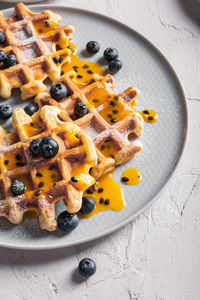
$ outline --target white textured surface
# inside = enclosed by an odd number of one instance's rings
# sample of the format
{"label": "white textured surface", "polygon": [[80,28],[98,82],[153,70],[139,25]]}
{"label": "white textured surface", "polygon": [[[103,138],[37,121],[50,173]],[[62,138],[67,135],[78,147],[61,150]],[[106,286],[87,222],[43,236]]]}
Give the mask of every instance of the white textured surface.
{"label": "white textured surface", "polygon": [[[32,252],[0,249],[0,299],[24,299],[28,300],[45,299],[97,299],[171,300],[200,300],[199,282],[200,278],[200,220],[199,216],[200,212],[200,165],[199,152],[200,148],[199,135],[200,120],[198,112],[200,108],[199,84],[200,68],[200,38],[199,27],[183,8],[183,4],[189,1],[169,0],[77,0],[66,1],[47,1],[52,4],[65,4],[104,13],[130,25],[149,39],[163,52],[172,64],[183,82],[188,99],[190,118],[190,135],[187,148],[179,169],[165,192],[153,206],[131,224],[111,235],[94,242],[72,248],[52,251]],[[80,259],[86,256],[93,257],[97,263],[97,273],[86,282],[79,279],[74,272]]]}

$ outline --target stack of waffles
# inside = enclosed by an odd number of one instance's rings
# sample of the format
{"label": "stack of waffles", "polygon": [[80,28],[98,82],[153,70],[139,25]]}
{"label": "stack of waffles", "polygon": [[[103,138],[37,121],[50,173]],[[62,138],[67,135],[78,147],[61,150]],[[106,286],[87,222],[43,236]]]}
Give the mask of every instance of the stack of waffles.
{"label": "stack of waffles", "polygon": [[[134,110],[133,105],[137,102],[138,90],[131,87],[119,94],[115,94],[113,78],[110,74],[103,76],[94,74],[89,82],[83,83],[78,82],[76,72],[72,71],[60,76],[60,68],[63,62],[70,62],[71,51],[67,48],[72,38],[73,27],[69,26],[59,27],[60,16],[48,11],[38,14],[33,14],[22,4],[18,4],[15,9],[15,16],[5,19],[1,14],[0,19],[0,28],[5,32],[7,44],[2,49],[7,53],[14,53],[18,61],[18,65],[0,71],[0,96],[9,98],[12,88],[20,88],[24,99],[37,95],[34,100],[39,105],[39,110],[31,116],[27,115],[22,108],[17,108],[13,114],[13,133],[9,133],[0,127],[0,216],[7,217],[13,224],[18,224],[22,221],[24,212],[35,210],[39,216],[40,228],[52,231],[56,229],[57,225],[55,218],[55,205],[60,199],[64,199],[68,212],[75,213],[81,209],[83,192],[91,186],[104,175],[113,171],[116,165],[122,164],[134,157],[142,148],[142,143],[135,138],[141,136],[143,129],[143,118]],[[35,158],[30,151],[30,144],[34,139],[50,137],[57,141],[59,148],[57,155],[49,160],[40,156]],[[66,86],[68,92],[67,97],[59,101],[52,98],[43,82],[48,76],[54,83],[60,83]],[[13,180],[19,180],[24,182],[26,189],[23,195],[17,196],[12,195],[11,186]],[[79,101],[87,105],[87,114],[81,117],[76,116],[75,107]],[[134,139],[129,139],[130,135],[134,136]],[[41,24],[45,24],[41,29]]]}

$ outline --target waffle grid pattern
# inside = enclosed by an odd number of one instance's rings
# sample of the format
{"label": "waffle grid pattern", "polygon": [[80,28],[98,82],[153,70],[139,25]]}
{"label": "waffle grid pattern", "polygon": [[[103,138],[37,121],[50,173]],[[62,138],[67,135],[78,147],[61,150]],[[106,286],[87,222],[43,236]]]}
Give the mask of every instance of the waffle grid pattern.
{"label": "waffle grid pattern", "polygon": [[[80,127],[85,133],[91,137],[96,148],[98,156],[98,165],[92,169],[91,174],[97,179],[106,174],[114,170],[114,166],[126,162],[136,155],[142,148],[141,142],[135,139],[129,142],[128,136],[132,133],[137,137],[141,135],[143,130],[143,118],[133,109],[131,109],[129,104],[137,101],[138,91],[136,88],[129,88],[120,94],[118,96],[120,104],[120,110],[127,110],[129,115],[123,115],[119,121],[113,124],[102,116],[103,109],[110,105],[110,96],[104,102],[97,105],[87,99],[96,89],[103,89],[107,91],[109,95],[115,95],[113,77],[109,74],[103,77],[99,75],[95,74],[91,82],[87,84],[81,84],[76,81],[76,73],[72,71],[61,77],[59,81],[67,87],[68,91],[68,97],[58,102],[51,98],[49,93],[42,93],[35,97],[35,101],[41,109],[45,105],[52,105],[60,108],[61,112],[59,115],[60,119],[68,122],[72,122]],[[78,119],[74,113],[76,102],[81,102],[85,103],[88,109],[88,113],[84,116]],[[102,151],[102,147],[108,147],[102,143],[106,142],[110,143],[109,147],[114,149],[114,156],[112,153],[108,156]]]}
{"label": "waffle grid pattern", "polygon": [[[63,63],[69,61],[71,52],[67,47],[72,38],[72,34],[74,30],[72,26],[68,25],[60,28],[57,23],[61,20],[60,16],[48,10],[38,14],[30,12],[22,3],[16,4],[14,15],[13,17],[5,18],[1,12],[0,15],[0,30],[4,32],[6,37],[6,43],[0,47],[7,55],[14,54],[17,58],[19,64],[3,70],[2,63],[0,67],[0,95],[4,98],[9,98],[13,88],[21,88],[21,96],[23,100],[27,99],[38,94],[38,93],[46,90],[46,86],[42,83],[47,77],[52,81],[59,79],[61,64],[56,64],[53,59],[55,57],[62,57]],[[49,26],[50,22],[57,24],[57,27],[52,29],[50,26],[46,33],[39,34],[36,29],[35,25],[45,23]]]}
{"label": "waffle grid pattern", "polygon": [[[0,184],[1,197],[0,206],[0,215],[8,218],[12,223],[17,224],[21,222],[25,211],[33,210],[37,211],[41,228],[51,231],[55,230],[57,225],[55,218],[55,205],[59,199],[64,199],[67,206],[67,210],[72,213],[79,211],[82,203],[82,194],[88,187],[95,183],[94,178],[89,175],[90,168],[95,166],[97,162],[97,156],[92,141],[85,135],[80,130],[75,124],[60,121],[57,116],[60,112],[59,108],[44,106],[40,112],[40,116],[29,117],[21,108],[16,109],[13,116],[13,126],[16,133],[8,133],[1,128],[0,167],[1,165]],[[59,145],[59,153],[53,158],[49,159],[45,159],[41,157],[33,157],[29,149],[30,143],[33,139],[46,137],[49,136],[56,140]],[[28,190],[24,194],[14,197],[11,191],[11,184],[14,179],[23,180]],[[49,182],[45,189],[39,187],[37,177],[45,170],[56,170],[56,174],[52,171],[53,180]],[[71,180],[75,169],[81,176],[82,182],[74,182]],[[18,157],[18,162],[9,167],[7,157]],[[38,124],[35,132],[27,130],[27,124],[33,127]],[[20,161],[19,157],[23,158]]]}

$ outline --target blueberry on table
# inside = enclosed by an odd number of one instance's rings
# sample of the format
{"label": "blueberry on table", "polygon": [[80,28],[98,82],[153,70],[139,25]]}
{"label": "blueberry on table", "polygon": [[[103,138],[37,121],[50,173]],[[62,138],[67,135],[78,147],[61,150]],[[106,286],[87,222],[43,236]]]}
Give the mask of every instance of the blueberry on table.
{"label": "blueberry on table", "polygon": [[47,138],[43,138],[42,141],[41,141],[39,146],[40,150],[40,155],[44,158],[51,158],[53,157],[58,153],[59,147],[58,143],[53,139],[49,137],[45,137]]}
{"label": "blueberry on table", "polygon": [[108,67],[111,72],[115,72],[119,71],[122,67],[122,62],[120,60],[116,59],[117,60],[113,60],[108,63]]}
{"label": "blueberry on table", "polygon": [[95,54],[100,50],[100,46],[98,42],[96,41],[90,41],[86,44],[86,48],[89,54]]}
{"label": "blueberry on table", "polygon": [[5,59],[7,55],[6,54],[3,50],[0,50],[0,62],[3,62]]}
{"label": "blueberry on table", "polygon": [[51,97],[57,101],[64,99],[66,96],[67,98],[67,92],[68,92],[66,87],[65,85],[60,83],[55,83],[57,84],[52,85],[50,91]]}
{"label": "blueberry on table", "polygon": [[79,217],[75,214],[71,214],[66,211],[60,213],[57,219],[57,223],[59,228],[64,231],[68,233],[72,231],[78,226],[79,222]]}
{"label": "blueberry on table", "polygon": [[77,102],[75,106],[75,108],[74,112],[77,117],[82,117],[87,114],[88,110],[86,105],[82,102]]}
{"label": "blueberry on table", "polygon": [[93,211],[95,207],[95,203],[93,198],[89,197],[83,197],[82,200],[82,206],[80,212],[83,214],[88,214]]}
{"label": "blueberry on table", "polygon": [[89,258],[85,258],[81,260],[79,264],[79,271],[80,275],[84,276],[85,277],[89,277],[95,274],[96,270],[96,264],[94,260]]}
{"label": "blueberry on table", "polygon": [[0,31],[0,43],[1,45],[5,43],[6,39],[6,37],[4,33],[5,32]]}
{"label": "blueberry on table", "polygon": [[115,48],[107,48],[104,52],[104,56],[105,60],[109,62],[109,61],[116,60],[118,58],[119,54],[117,49]]}
{"label": "blueberry on table", "polygon": [[4,68],[8,68],[13,66],[17,64],[18,64],[18,62],[16,56],[13,54],[9,54],[11,55],[6,56],[3,62],[3,66]]}
{"label": "blueberry on table", "polygon": [[5,105],[1,105],[0,108],[0,118],[1,120],[5,120],[11,117],[13,112],[13,110],[11,106],[6,104]]}
{"label": "blueberry on table", "polygon": [[34,139],[30,144],[30,150],[33,155],[40,155],[40,144],[42,140],[43,139]]}
{"label": "blueberry on table", "polygon": [[18,180],[14,180],[11,185],[11,189],[12,193],[16,196],[18,195],[22,195],[24,192],[26,188],[24,183],[22,181]]}
{"label": "blueberry on table", "polygon": [[27,114],[31,116],[36,112],[37,112],[39,108],[38,104],[31,104],[27,105],[24,109],[24,110]]}

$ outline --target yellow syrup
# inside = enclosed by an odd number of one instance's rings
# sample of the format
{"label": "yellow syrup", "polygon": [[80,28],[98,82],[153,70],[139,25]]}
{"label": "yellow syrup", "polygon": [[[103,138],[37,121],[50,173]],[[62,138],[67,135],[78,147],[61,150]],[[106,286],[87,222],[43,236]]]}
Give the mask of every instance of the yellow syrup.
{"label": "yellow syrup", "polygon": [[139,112],[142,117],[143,117],[144,121],[150,123],[154,123],[158,121],[158,113],[157,115],[156,111],[150,109],[146,109],[144,110]]}
{"label": "yellow syrup", "polygon": [[23,153],[14,153],[13,151],[4,155],[1,159],[1,172],[5,171],[6,170],[8,171],[13,170],[17,168],[23,167],[25,165],[25,161]]}
{"label": "yellow syrup", "polygon": [[136,185],[140,183],[142,179],[142,177],[138,169],[136,168],[129,168],[125,170],[122,173],[121,177],[121,181],[123,184],[130,185]]}
{"label": "yellow syrup", "polygon": [[35,30],[37,34],[42,34],[50,31],[59,26],[59,24],[53,21],[49,20],[45,20],[38,22],[34,24],[34,30]]}
{"label": "yellow syrup", "polygon": [[113,178],[111,173],[99,179],[97,183],[95,185],[95,192],[92,187],[88,189],[88,190],[84,192],[83,197],[88,196],[93,198],[95,202],[95,206],[94,210],[90,213],[86,215],[84,215],[79,212],[78,214],[80,218],[89,218],[96,214],[100,212],[109,210],[120,211],[125,207],[125,203],[124,196],[123,192],[121,188]]}
{"label": "yellow syrup", "polygon": [[52,165],[53,166],[46,166],[39,169],[37,171],[34,178],[35,189],[42,190],[40,191],[44,191],[48,190],[49,186],[54,183],[59,182],[57,181],[61,180],[61,176],[56,166]]}
{"label": "yellow syrup", "polygon": [[34,210],[29,210],[31,211],[26,211],[25,214],[26,218],[30,219],[34,219],[37,218],[37,212]]}
{"label": "yellow syrup", "polygon": [[105,157],[109,157],[114,158],[116,153],[120,150],[118,149],[117,149],[116,145],[111,141],[112,140],[108,138],[104,140],[99,144],[98,143],[97,147],[102,153]]}
{"label": "yellow syrup", "polygon": [[95,63],[88,61],[80,60],[76,55],[72,55],[71,58],[71,63],[62,65],[61,71],[62,69],[62,74],[64,74],[72,70],[74,70],[76,73],[77,74],[76,81],[80,83],[86,83],[91,81],[93,74],[105,75],[105,73],[102,67],[99,65]]}
{"label": "yellow syrup", "polygon": [[32,182],[27,176],[18,178],[16,178],[25,183],[26,189],[24,193],[26,195],[27,199],[32,199],[33,196],[37,197],[38,199],[42,199],[44,196],[45,191],[46,191],[50,188],[51,184],[52,186],[56,184],[56,182],[57,182],[61,180],[61,176],[58,169],[55,165],[50,165],[52,166],[48,166],[42,167],[38,169],[37,170],[33,179],[33,184]]}
{"label": "yellow syrup", "polygon": [[91,165],[86,164],[88,163],[81,164],[77,162],[73,165],[73,169],[71,173],[71,184],[73,185],[81,191],[84,191],[89,187],[94,184],[95,184],[95,179],[89,174],[89,170],[91,166]]}
{"label": "yellow syrup", "polygon": [[27,137],[31,137],[41,133],[43,129],[39,124],[39,126],[36,124],[30,123],[25,124],[23,125],[23,129]]}
{"label": "yellow syrup", "polygon": [[[100,114],[110,125],[114,125],[115,123],[120,121],[124,119],[126,117],[134,112],[129,106],[124,104],[119,98],[119,100],[114,102],[111,98],[110,100],[112,101],[105,103],[103,108],[100,112]],[[114,104],[115,104],[115,106],[111,105]],[[115,97],[114,95],[113,100]]]}
{"label": "yellow syrup", "polygon": [[109,93],[104,87],[98,87],[95,89],[90,93],[86,95],[87,99],[90,103],[92,103],[95,108],[101,105],[102,105],[102,107],[99,111],[100,115],[111,125],[113,125],[117,122],[122,120],[127,116],[131,114],[136,111],[133,108],[126,104],[122,96],[114,94]]}
{"label": "yellow syrup", "polygon": [[107,88],[101,87],[97,87],[90,92],[91,93],[86,94],[86,97],[87,99],[95,108],[101,105],[102,104],[104,104],[110,96],[109,92],[105,89]]}

